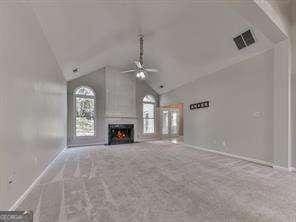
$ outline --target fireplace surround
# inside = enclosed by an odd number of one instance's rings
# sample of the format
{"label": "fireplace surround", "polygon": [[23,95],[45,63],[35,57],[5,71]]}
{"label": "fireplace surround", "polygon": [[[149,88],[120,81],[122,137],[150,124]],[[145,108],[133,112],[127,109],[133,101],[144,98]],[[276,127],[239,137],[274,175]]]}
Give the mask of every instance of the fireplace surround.
{"label": "fireplace surround", "polygon": [[133,143],[134,141],[134,124],[109,124],[108,127],[108,145],[120,144],[129,143]]}

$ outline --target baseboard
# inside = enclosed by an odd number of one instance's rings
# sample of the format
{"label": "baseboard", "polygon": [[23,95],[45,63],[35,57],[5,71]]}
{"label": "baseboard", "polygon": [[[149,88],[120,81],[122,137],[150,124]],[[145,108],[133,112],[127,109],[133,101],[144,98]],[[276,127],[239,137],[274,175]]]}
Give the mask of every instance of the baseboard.
{"label": "baseboard", "polygon": [[276,165],[273,165],[273,168],[279,170],[287,171],[292,172],[296,172],[296,168],[294,167],[284,167]]}
{"label": "baseboard", "polygon": [[289,168],[284,167],[275,165],[271,166],[275,169],[279,170],[288,171],[289,171]]}
{"label": "baseboard", "polygon": [[160,138],[156,137],[152,138],[140,138],[135,141],[136,142],[140,142],[153,141],[160,140]]}
{"label": "baseboard", "polygon": [[32,190],[34,186],[38,184],[39,181],[42,177],[47,172],[50,167],[58,158],[66,149],[65,147],[63,150],[58,153],[55,157],[42,172],[33,182],[20,197],[20,198],[16,200],[16,201],[9,209],[9,211],[13,211],[17,209],[17,208],[27,196]]}
{"label": "baseboard", "polygon": [[70,144],[66,146],[69,148],[84,147],[89,146],[96,146],[105,145],[105,143],[103,142],[99,143],[93,143],[79,144]]}
{"label": "baseboard", "polygon": [[279,170],[287,171],[291,172],[295,171],[295,168],[293,167],[284,167],[276,165],[273,165],[273,168]]}
{"label": "baseboard", "polygon": [[296,168],[294,167],[290,167],[289,170],[291,172],[296,172]]}
{"label": "baseboard", "polygon": [[238,155],[228,153],[220,151],[210,149],[201,147],[188,144],[184,143],[184,145],[185,145],[192,148],[205,151],[214,153],[235,158],[244,160],[252,162],[263,165],[271,167],[273,167],[273,164],[269,162],[257,159],[246,157]]}

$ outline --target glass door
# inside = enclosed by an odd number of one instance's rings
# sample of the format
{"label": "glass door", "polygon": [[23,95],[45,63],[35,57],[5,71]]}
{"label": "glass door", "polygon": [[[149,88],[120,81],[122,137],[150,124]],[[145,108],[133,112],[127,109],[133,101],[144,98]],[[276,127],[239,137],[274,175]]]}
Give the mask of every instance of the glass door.
{"label": "glass door", "polygon": [[164,137],[168,137],[169,135],[169,110],[163,109],[165,110],[162,110],[162,134]]}
{"label": "glass door", "polygon": [[171,137],[175,137],[179,135],[179,110],[175,109],[177,110],[170,110],[170,135]]}
{"label": "glass door", "polygon": [[162,137],[167,138],[175,137],[179,136],[179,132],[180,124],[179,126],[180,118],[179,110],[174,108],[163,108],[161,112],[161,117],[162,121],[161,126],[162,124]]}

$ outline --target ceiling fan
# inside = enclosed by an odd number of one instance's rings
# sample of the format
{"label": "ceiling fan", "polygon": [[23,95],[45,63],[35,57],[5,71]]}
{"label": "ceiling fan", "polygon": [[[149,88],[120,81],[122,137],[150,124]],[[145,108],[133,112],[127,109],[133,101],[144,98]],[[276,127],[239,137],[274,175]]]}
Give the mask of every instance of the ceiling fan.
{"label": "ceiling fan", "polygon": [[121,72],[122,73],[129,73],[134,72],[136,73],[136,77],[140,79],[144,79],[147,78],[149,72],[158,72],[158,70],[156,69],[145,68],[144,66],[143,59],[144,48],[143,47],[144,39],[144,35],[140,34],[139,36],[140,46],[140,53],[139,60],[134,62],[136,66],[136,69],[129,70]]}

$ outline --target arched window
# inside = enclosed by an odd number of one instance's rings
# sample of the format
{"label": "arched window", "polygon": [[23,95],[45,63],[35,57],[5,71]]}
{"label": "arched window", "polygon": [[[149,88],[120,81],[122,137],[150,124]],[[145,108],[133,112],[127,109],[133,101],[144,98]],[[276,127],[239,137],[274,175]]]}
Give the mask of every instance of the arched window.
{"label": "arched window", "polygon": [[155,133],[155,98],[151,95],[146,95],[143,99],[143,134],[151,134]]}
{"label": "arched window", "polygon": [[92,88],[84,86],[79,86],[74,92],[75,114],[75,134],[77,137],[94,136],[95,136],[95,94]]}

